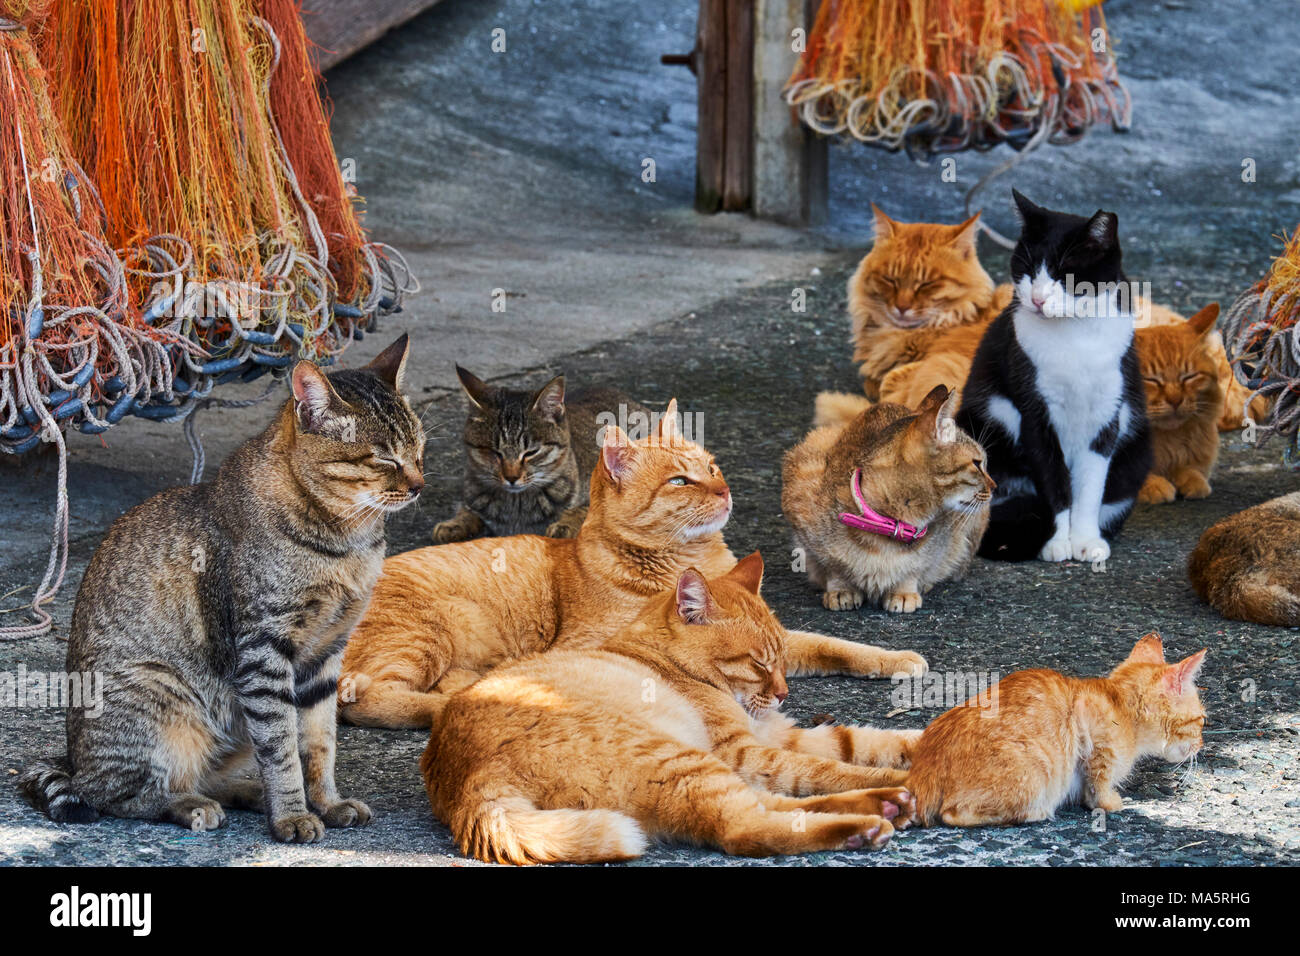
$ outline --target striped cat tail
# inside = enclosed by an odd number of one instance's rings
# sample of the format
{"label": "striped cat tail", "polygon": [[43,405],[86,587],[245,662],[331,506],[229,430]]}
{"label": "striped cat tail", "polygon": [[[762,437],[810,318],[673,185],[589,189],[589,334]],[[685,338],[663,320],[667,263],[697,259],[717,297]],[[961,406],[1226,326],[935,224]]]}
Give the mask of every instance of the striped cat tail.
{"label": "striped cat tail", "polygon": [[462,851],[483,861],[520,865],[561,862],[588,863],[625,861],[640,856],[647,844],[644,832],[633,818],[615,811],[598,809],[588,810],[563,809],[542,811],[524,797],[506,797],[482,804],[463,832],[458,835]]}
{"label": "striped cat tail", "polygon": [[17,783],[20,793],[27,802],[36,809],[47,814],[52,821],[59,823],[90,823],[99,819],[99,812],[80,797],[76,791],[74,781],[65,762],[54,763],[36,762],[21,774]]}
{"label": "striped cat tail", "polygon": [[829,391],[825,391],[818,394],[815,399],[813,427],[845,424],[874,404],[863,395]]}

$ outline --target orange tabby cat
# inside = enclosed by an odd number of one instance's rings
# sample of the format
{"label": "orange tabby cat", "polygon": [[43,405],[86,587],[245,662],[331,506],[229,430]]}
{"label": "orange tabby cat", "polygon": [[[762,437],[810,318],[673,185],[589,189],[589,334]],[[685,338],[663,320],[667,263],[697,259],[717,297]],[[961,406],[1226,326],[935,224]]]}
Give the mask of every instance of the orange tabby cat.
{"label": "orange tabby cat", "polygon": [[941,822],[953,826],[1014,824],[1052,819],[1059,806],[1077,803],[1111,812],[1123,809],[1117,788],[1140,759],[1157,756],[1175,764],[1190,759],[1201,749],[1205,714],[1195,683],[1206,653],[1204,649],[1176,664],[1166,664],[1160,635],[1152,633],[1139,640],[1126,660],[1104,678],[1077,679],[1044,668],[1011,673],[992,688],[990,701],[972,700],[941,715],[929,724],[915,750],[907,784],[916,798],[919,818],[927,825]]}
{"label": "orange tabby cat", "polygon": [[896,785],[904,771],[865,768],[822,757],[823,730],[796,731],[774,712],[785,697],[785,632],[759,596],[763,560],[756,552],[710,582],[692,567],[681,572],[675,588],[649,601],[637,619],[588,649],[567,646],[504,665],[450,700],[431,736],[420,765],[434,814],[448,825],[463,852],[485,861],[521,864],[553,862],[607,862],[638,857],[652,837],[694,842],[746,857],[882,846],[914,816],[911,795]]}
{"label": "orange tabby cat", "polygon": [[1300,627],[1300,517],[1300,491],[1262,503],[1221,520],[1204,532],[1189,558],[1188,573],[1197,594],[1225,617],[1276,626]]}
{"label": "orange tabby cat", "polygon": [[[449,695],[503,662],[557,645],[602,639],[635,619],[649,600],[672,588],[682,570],[692,565],[708,576],[721,576],[736,563],[721,534],[731,512],[731,493],[711,454],[679,434],[675,401],[670,403],[656,435],[634,443],[616,426],[607,427],[600,459],[591,477],[589,512],[576,537],[562,540],[530,535],[468,541],[414,550],[386,559],[369,609],[348,643],[340,692],[341,714],[347,722],[384,727],[430,727]],[[787,634],[790,669],[797,674],[847,673],[871,678],[925,669],[924,659],[912,652],[896,652],[805,632]]]}
{"label": "orange tabby cat", "polygon": [[1219,378],[1216,351],[1223,349],[1211,336],[1220,309],[1217,303],[1210,304],[1183,323],[1140,328],[1135,332],[1139,365],[1145,383],[1148,419],[1152,430],[1153,466],[1138,496],[1143,503],[1168,503],[1180,494],[1187,498],[1204,498],[1212,492],[1208,479],[1219,453],[1218,421],[1222,413],[1224,397]]}
{"label": "orange tabby cat", "polygon": [[896,613],[910,613],[922,606],[922,597],[935,583],[963,576],[987,527],[994,483],[985,469],[983,448],[954,425],[955,396],[940,384],[916,410],[882,401],[844,424],[817,427],[784,457],[782,506],[804,555],[810,583],[822,590],[823,605],[832,611],[859,608],[865,599]]}
{"label": "orange tabby cat", "polygon": [[875,241],[849,281],[848,293],[855,361],[859,361],[864,390],[871,399],[880,397],[881,380],[890,369],[927,356],[939,331],[994,318],[1011,301],[1011,285],[996,288],[975,254],[979,214],[960,224],[904,223],[891,219],[873,204]]}

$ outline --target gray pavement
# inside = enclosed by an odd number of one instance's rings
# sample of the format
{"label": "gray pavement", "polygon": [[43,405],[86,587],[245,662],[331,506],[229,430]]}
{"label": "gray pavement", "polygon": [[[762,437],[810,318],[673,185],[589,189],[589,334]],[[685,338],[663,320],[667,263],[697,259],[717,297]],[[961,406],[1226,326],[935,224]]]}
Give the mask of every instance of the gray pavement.
{"label": "gray pavement", "polygon": [[[696,3],[686,0],[647,6],[588,0],[548,8],[521,0],[448,0],[330,74],[339,155],[354,158],[374,233],[406,250],[428,290],[348,356],[363,361],[401,330],[415,336],[414,391],[429,421],[431,483],[418,510],[391,523],[390,551],[417,546],[453,507],[459,472],[460,399],[451,389],[453,360],[490,377],[565,371],[574,383],[619,385],[651,405],[673,396],[704,416],[705,434],[738,498],[728,538],[738,553],[758,546],[769,560],[768,597],[785,623],[922,652],[937,670],[1000,671],[1043,665],[1082,675],[1107,671],[1147,629],[1160,629],[1172,654],[1211,648],[1203,679],[1211,730],[1200,766],[1186,777],[1156,764],[1135,773],[1125,794],[1130,806],[1096,832],[1091,816],[1071,810],[1049,825],[1003,830],[908,832],[883,855],[822,854],[782,863],[1259,864],[1300,861],[1296,631],[1224,622],[1194,599],[1182,566],[1199,533],[1217,518],[1300,485],[1278,462],[1278,449],[1248,447],[1229,435],[1211,499],[1138,511],[1103,574],[1081,565],[977,565],[967,580],[940,588],[919,614],[895,618],[870,610],[834,615],[782,561],[791,546],[779,503],[779,457],[807,427],[813,394],[825,387],[853,388],[842,285],[867,232],[869,199],[902,219],[957,219],[964,190],[1006,154],[958,156],[959,184],[942,183],[938,170],[851,146],[832,149],[832,222],[821,232],[797,232],[733,216],[702,218],[692,214],[694,87],[689,73],[658,66],[658,54],[690,48]],[[1135,103],[1134,131],[1121,137],[1102,129],[1072,148],[1046,148],[988,191],[991,219],[1009,229],[1004,194],[1012,182],[1037,201],[1083,212],[1118,209],[1130,276],[1151,281],[1156,298],[1186,311],[1254,282],[1300,215],[1300,165],[1287,64],[1300,44],[1300,25],[1247,3],[1110,1],[1106,6]],[[416,770],[422,734],[341,729],[339,783],[379,812],[368,829],[333,832],[316,848],[274,845],[260,816],[236,812],[215,835],[118,820],[85,827],[55,827],[0,785],[0,863],[463,863],[429,813]],[[178,429],[134,420],[95,440],[76,434],[71,442],[72,556],[68,583],[55,606],[56,634],[0,648],[0,672],[59,669],[76,585],[94,547],[118,513],[189,476],[189,452]],[[0,471],[0,594],[36,583],[43,565],[52,497],[53,463],[36,459]],[[790,712],[919,728],[935,711],[894,712],[888,683],[828,678],[793,681]],[[61,713],[32,709],[0,711],[0,777],[63,747]],[[271,408],[206,413],[201,426],[212,463],[267,421]],[[646,863],[741,864],[710,852],[657,846]],[[987,245],[980,251],[995,277],[1005,277],[1006,254]],[[489,53],[492,27],[507,28],[507,54]],[[489,311],[492,288],[511,291],[505,315]],[[808,312],[789,311],[793,287],[808,289]],[[658,182],[641,182],[641,161],[655,158]],[[1242,160],[1256,160],[1257,182],[1241,182]]]}

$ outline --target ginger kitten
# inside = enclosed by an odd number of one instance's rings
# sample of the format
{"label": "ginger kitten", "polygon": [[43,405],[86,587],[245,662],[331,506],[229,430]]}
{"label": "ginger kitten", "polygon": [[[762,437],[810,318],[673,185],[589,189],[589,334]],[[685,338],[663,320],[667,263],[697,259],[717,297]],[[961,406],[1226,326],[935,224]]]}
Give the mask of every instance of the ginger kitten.
{"label": "ginger kitten", "polygon": [[1262,503],[1221,520],[1204,532],[1189,558],[1188,573],[1197,594],[1226,618],[1284,627],[1300,627],[1300,517],[1300,491]]}
{"label": "ginger kitten", "polygon": [[[431,735],[420,765],[434,814],[449,826],[462,852],[484,861],[519,864],[559,862],[596,863],[631,859],[642,854],[649,839],[660,838],[713,846],[732,855],[764,856],[838,849],[880,848],[912,820],[912,797],[894,784],[905,772],[861,767],[823,756],[823,730],[796,731],[774,713],[787,695],[784,630],[758,594],[763,567],[757,552],[709,582],[693,567],[681,571],[674,587],[647,603],[636,620],[589,647],[563,647],[504,665],[451,699]],[[783,739],[773,743],[769,718],[774,718]]]}
{"label": "ginger kitten", "polygon": [[848,283],[848,294],[855,362],[859,361],[864,390],[872,401],[880,397],[881,380],[893,367],[924,358],[940,331],[995,317],[1011,299],[1011,286],[995,287],[976,256],[979,214],[960,224],[904,223],[892,219],[873,204],[876,238]]}
{"label": "ginger kitten", "polygon": [[963,575],[987,525],[994,482],[986,473],[983,448],[956,426],[952,418],[957,395],[938,385],[915,410],[885,402],[867,409],[846,424],[816,428],[784,457],[782,509],[793,527],[796,545],[803,550],[810,582],[823,591],[823,605],[832,611],[859,608],[865,599],[894,613],[910,613],[922,606],[922,595],[936,583]]}
{"label": "ginger kitten", "polygon": [[1219,308],[1217,303],[1210,304],[1183,323],[1139,328],[1136,333],[1139,368],[1146,390],[1147,415],[1152,431],[1153,466],[1139,493],[1139,501],[1150,504],[1172,502],[1179,493],[1186,498],[1206,498],[1212,491],[1208,480],[1220,450],[1218,423],[1223,410],[1224,394],[1218,374],[1217,350],[1222,348],[1212,335]]}
{"label": "ginger kitten", "polygon": [[1205,649],[1175,664],[1166,664],[1160,635],[1152,633],[1139,640],[1126,660],[1104,678],[1078,679],[1040,668],[1010,674],[993,687],[990,708],[980,706],[977,698],[946,712],[928,725],[915,749],[907,783],[916,798],[918,814],[925,825],[943,823],[952,826],[1006,825],[1050,820],[1061,805],[1080,803],[1114,813],[1124,806],[1117,789],[1140,759],[1157,756],[1173,764],[1190,760],[1200,751],[1205,714],[1195,683],[1206,653]]}
{"label": "ginger kitten", "polygon": [[[575,538],[558,539],[527,535],[453,543],[403,553],[387,559],[369,610],[349,644],[340,691],[341,715],[347,722],[383,727],[429,727],[451,694],[502,663],[557,645],[602,639],[635,619],[647,603],[673,587],[685,567],[695,567],[707,576],[721,576],[736,563],[721,534],[732,510],[730,490],[711,454],[681,436],[673,400],[654,435],[633,443],[618,426],[607,426],[599,460],[591,476],[589,513]],[[912,652],[897,652],[804,632],[789,632],[787,640],[791,671],[802,674],[848,673],[872,678],[899,671],[924,672],[925,660]]]}

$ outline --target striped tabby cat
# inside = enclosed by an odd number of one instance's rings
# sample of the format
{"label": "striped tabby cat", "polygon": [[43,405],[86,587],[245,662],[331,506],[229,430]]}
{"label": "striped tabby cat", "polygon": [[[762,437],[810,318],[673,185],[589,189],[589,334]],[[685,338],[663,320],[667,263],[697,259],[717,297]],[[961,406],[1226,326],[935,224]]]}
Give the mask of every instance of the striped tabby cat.
{"label": "striped tabby cat", "polygon": [[[225,806],[265,810],[276,840],[313,843],[325,828],[364,825],[372,816],[364,802],[342,798],[335,788],[336,686],[345,644],[367,606],[385,554],[384,516],[413,502],[422,489],[423,432],[400,389],[409,346],[404,335],[364,368],[326,374],[304,361],[292,370],[292,396],[270,427],[232,453],[212,482],[164,491],[118,518],[91,560],[76,598],[67,657],[67,671],[103,674],[105,706],[97,720],[75,709],[67,715],[67,756],[55,765],[36,764],[19,778],[23,796],[57,822],[90,822],[102,815],[172,822],[200,831],[222,826]],[[245,775],[255,765],[261,780]]]}

